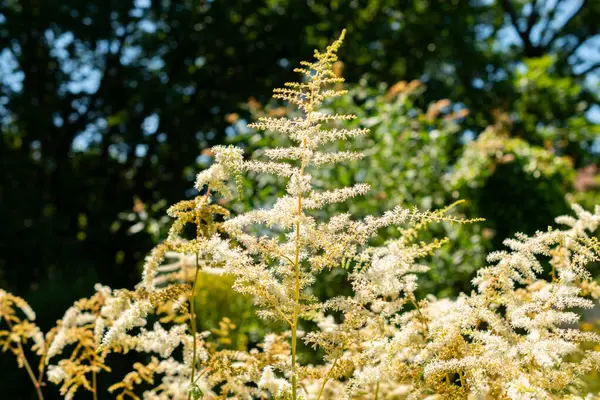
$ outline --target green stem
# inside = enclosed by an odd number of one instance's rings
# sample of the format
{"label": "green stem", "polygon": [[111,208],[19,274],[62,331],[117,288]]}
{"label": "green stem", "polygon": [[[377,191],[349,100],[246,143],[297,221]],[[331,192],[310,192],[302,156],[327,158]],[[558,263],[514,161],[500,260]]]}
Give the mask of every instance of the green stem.
{"label": "green stem", "polygon": [[[302,191],[297,196],[297,215],[298,219],[296,223],[296,237],[295,235],[296,247],[294,264],[295,276],[295,302],[293,316],[291,325],[292,371],[292,400],[297,400],[297,382],[296,359],[297,335],[297,329],[300,304],[300,268],[299,264],[300,244],[300,217],[302,214]],[[312,121],[312,109],[314,98],[314,88],[311,87],[309,106],[306,110],[307,116],[306,129],[310,128]],[[300,177],[304,176],[304,171],[306,166],[304,154],[307,147],[307,141],[304,137],[303,144],[303,153],[300,171]]]}
{"label": "green stem", "polygon": [[318,395],[317,400],[320,400],[325,387],[329,379],[331,374],[335,367],[339,359],[339,357],[336,357],[333,363],[324,379],[319,391]]}
{"label": "green stem", "polygon": [[[192,367],[192,371],[190,381],[190,389],[195,383],[196,358],[197,354],[197,347],[196,338],[197,324],[195,310],[195,297],[197,280],[200,267],[199,266],[199,255],[200,254],[196,253],[196,268],[195,272],[194,279],[190,301],[190,322],[193,340],[193,350]],[[188,400],[192,399],[191,398],[191,391],[188,391]]]}
{"label": "green stem", "polygon": [[[300,222],[297,222],[296,227],[297,232],[296,237],[297,246],[296,247],[296,256],[294,265],[295,273],[295,302],[293,316],[291,326],[291,347],[292,355],[291,353],[292,361],[292,396],[293,400],[297,400],[297,384],[296,361],[297,332],[299,301],[300,288],[299,269],[299,250]],[[299,215],[301,211],[301,195],[298,198]]]}
{"label": "green stem", "polygon": [[296,338],[297,332],[295,324],[292,328],[292,397],[294,400],[297,399],[297,386],[296,365]]}
{"label": "green stem", "polygon": [[[291,336],[292,366],[292,399],[297,400],[297,384],[296,361],[297,333],[300,288],[299,267],[299,258],[300,224],[298,220],[296,227],[297,234],[296,235],[296,253],[294,266],[295,272],[295,302],[293,316],[291,326],[291,330],[292,338]],[[298,196],[298,213],[300,216],[302,200],[301,195]]]}
{"label": "green stem", "polygon": [[379,391],[379,386],[380,384],[378,380],[376,387],[375,395],[374,396],[374,400],[377,400]]}

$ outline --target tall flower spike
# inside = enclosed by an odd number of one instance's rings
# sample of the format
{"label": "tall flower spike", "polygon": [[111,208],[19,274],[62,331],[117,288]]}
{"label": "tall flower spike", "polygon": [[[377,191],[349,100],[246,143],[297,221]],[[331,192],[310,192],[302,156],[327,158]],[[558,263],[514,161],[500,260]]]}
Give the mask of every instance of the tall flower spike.
{"label": "tall flower spike", "polygon": [[336,140],[368,134],[368,129],[322,129],[322,123],[354,119],[355,115],[326,114],[318,112],[318,108],[325,100],[344,95],[348,91],[335,88],[327,89],[330,85],[344,82],[344,78],[337,76],[333,69],[334,63],[338,60],[337,53],[345,37],[345,29],[338,39],[329,46],[323,54],[316,50],[314,54],[315,62],[301,62],[303,68],[297,68],[293,71],[303,74],[305,78],[302,82],[289,82],[285,84],[285,88],[274,89],[274,98],[285,100],[295,105],[304,113],[303,117],[290,118],[286,117],[280,118],[263,117],[257,122],[248,126],[260,130],[269,130],[287,135],[300,146],[292,148],[267,150],[267,157],[274,159],[283,159],[300,160],[308,166],[347,161],[356,159],[361,157],[360,153],[320,153],[315,150],[321,144]]}
{"label": "tall flower spike", "polygon": [[[344,31],[324,52],[314,51],[315,61],[301,63],[302,67],[294,70],[303,76],[302,81],[286,83],[284,88],[274,90],[273,98],[287,101],[298,108],[301,115],[293,117],[261,118],[249,127],[259,130],[268,130],[288,136],[293,143],[292,147],[268,149],[263,152],[270,161],[244,161],[239,158],[216,156],[214,167],[228,171],[235,170],[247,172],[272,174],[287,179],[286,195],[278,199],[270,210],[253,210],[225,221],[222,226],[232,239],[243,246],[246,253],[252,256],[247,263],[225,270],[236,277],[235,289],[254,298],[261,316],[280,320],[288,324],[291,332],[291,397],[297,400],[297,381],[301,378],[296,362],[297,331],[300,320],[313,318],[315,309],[321,307],[309,293],[308,289],[322,270],[348,266],[353,261],[361,262],[362,252],[369,241],[381,228],[423,220],[465,222],[439,213],[396,208],[379,217],[368,217],[363,221],[352,221],[348,215],[334,216],[320,223],[309,213],[330,204],[339,203],[367,193],[371,187],[363,183],[326,191],[319,191],[314,186],[310,171],[323,165],[354,161],[364,157],[360,152],[328,151],[325,145],[367,134],[369,129],[351,129],[335,126],[344,121],[354,119],[355,115],[329,114],[320,110],[326,100],[346,94],[339,86],[344,80],[334,72],[334,65],[338,59],[337,54],[345,35]],[[397,286],[406,286],[408,292],[412,290],[412,277],[400,278]],[[323,341],[311,336],[315,343],[331,343],[329,352],[342,343]],[[261,236],[252,235],[251,225],[262,225]],[[428,249],[413,249],[415,256]],[[280,385],[284,378],[277,378]],[[229,148],[230,155],[236,153]],[[223,149],[217,148],[217,155]]]}

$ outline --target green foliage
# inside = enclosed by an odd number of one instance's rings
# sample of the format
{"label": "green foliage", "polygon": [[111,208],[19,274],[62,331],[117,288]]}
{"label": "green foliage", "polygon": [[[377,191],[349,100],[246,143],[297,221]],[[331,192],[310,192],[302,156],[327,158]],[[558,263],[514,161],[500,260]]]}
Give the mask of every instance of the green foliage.
{"label": "green foliage", "polygon": [[252,309],[252,298],[235,292],[231,288],[234,281],[233,277],[225,275],[219,275],[212,273],[200,272],[198,277],[195,302],[199,331],[206,331],[218,330],[223,318],[227,318],[233,326],[227,335],[228,343],[223,343],[227,349],[246,350],[255,345],[264,337],[266,332],[281,330],[281,326],[276,323],[267,323],[256,316]]}
{"label": "green foliage", "polygon": [[499,239],[516,232],[527,232],[532,233],[548,224],[556,210],[568,211],[566,196],[571,190],[575,173],[570,158],[558,156],[552,149],[545,149],[509,135],[508,127],[499,122],[494,126],[490,127],[473,142],[466,146],[465,150],[447,179],[450,190],[457,190],[461,197],[470,199],[475,210],[488,218],[488,226],[493,229],[497,239],[493,242],[495,246],[500,246]]}
{"label": "green foliage", "polygon": [[590,122],[583,114],[593,99],[587,98],[583,85],[575,77],[557,74],[557,57],[547,55],[543,57],[524,60],[524,65],[516,71],[514,83],[519,95],[514,103],[513,132],[518,135],[533,143],[555,147],[560,154],[572,155],[578,166],[594,161],[594,155],[589,153],[589,149],[600,133],[600,125]]}

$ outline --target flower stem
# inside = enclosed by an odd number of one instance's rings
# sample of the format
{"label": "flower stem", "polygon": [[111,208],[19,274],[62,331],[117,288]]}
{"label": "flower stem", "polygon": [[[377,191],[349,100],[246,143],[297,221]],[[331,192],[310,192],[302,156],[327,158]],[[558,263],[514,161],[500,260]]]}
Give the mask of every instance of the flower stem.
{"label": "flower stem", "polygon": [[[92,372],[92,386],[93,400],[97,400],[97,374],[95,365],[96,363],[97,348],[96,347],[96,342],[94,339],[94,351],[91,362],[93,367]],[[95,316],[98,318],[98,315]]]}
{"label": "flower stem", "polygon": [[[297,385],[296,362],[297,332],[299,308],[300,283],[299,272],[299,260],[300,222],[298,221],[296,225],[296,253],[294,266],[295,272],[295,302],[291,327],[291,344],[292,358],[291,362],[292,366],[292,399],[297,400]],[[301,195],[298,196],[298,214],[300,216],[302,200]]]}
{"label": "flower stem", "polygon": [[97,376],[95,368],[93,371],[92,369],[92,384],[93,400],[97,400]]}
{"label": "flower stem", "polygon": [[[299,254],[300,256],[300,218],[303,214],[302,207],[302,192],[300,191],[297,198],[297,211],[296,232],[295,238],[296,246],[294,265],[295,275],[295,303],[291,327],[292,369],[292,399],[297,400],[297,382],[296,359],[297,335],[297,329],[300,304],[300,261]],[[314,88],[311,89],[307,110],[306,129],[310,128],[312,121],[312,107],[314,99]],[[307,138],[303,139],[303,153],[300,170],[300,177],[303,176],[306,165],[304,153],[306,152],[307,144]]]}
{"label": "flower stem", "polygon": [[333,363],[324,379],[319,391],[318,395],[317,400],[320,400],[325,387],[329,379],[331,374],[335,367],[339,359],[339,357],[336,357]]}
{"label": "flower stem", "polygon": [[195,383],[196,361],[197,351],[196,334],[197,328],[197,324],[195,310],[195,297],[197,280],[200,267],[199,264],[199,255],[200,254],[196,253],[196,267],[190,300],[190,325],[192,333],[193,343],[192,371],[190,381],[190,391],[188,391],[188,400],[192,399],[191,398],[191,388]]}
{"label": "flower stem", "polygon": [[297,387],[296,364],[296,337],[297,333],[296,326],[295,324],[291,329],[292,329],[292,397],[294,400],[297,399]]}
{"label": "flower stem", "polygon": [[[19,350],[19,356],[22,361],[25,368],[35,388],[37,396],[39,400],[43,400],[44,398],[41,389],[41,383],[37,380],[29,363],[26,357],[24,349],[21,342],[21,338],[16,342]],[[12,333],[13,330],[13,326],[9,319],[3,316],[4,319],[7,323]]]}

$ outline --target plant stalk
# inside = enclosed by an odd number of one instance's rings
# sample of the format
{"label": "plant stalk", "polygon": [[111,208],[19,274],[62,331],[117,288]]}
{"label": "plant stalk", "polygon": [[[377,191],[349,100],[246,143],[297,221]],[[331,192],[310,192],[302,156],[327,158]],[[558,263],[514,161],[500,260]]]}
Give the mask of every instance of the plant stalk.
{"label": "plant stalk", "polygon": [[97,394],[97,375],[95,369],[92,372],[92,384],[93,400],[97,400],[98,399]]}
{"label": "plant stalk", "polygon": [[[35,388],[37,396],[39,400],[44,400],[43,394],[41,390],[41,383],[37,380],[29,363],[26,357],[25,352],[20,339],[16,342],[19,349],[20,357],[27,372]],[[13,330],[13,326],[9,319],[5,317],[4,318],[8,325],[12,333]]]}
{"label": "plant stalk", "polygon": [[[195,302],[196,286],[200,267],[199,264],[199,255],[200,254],[196,253],[196,267],[190,300],[190,325],[192,333],[193,341],[192,345],[193,347],[192,370],[190,381],[190,389],[195,383],[196,361],[197,351],[196,334],[197,328],[197,324],[195,310]],[[188,391],[188,400],[191,400],[191,391]]]}
{"label": "plant stalk", "polygon": [[332,364],[327,374],[324,379],[319,391],[318,395],[317,400],[320,400],[325,387],[329,379],[331,374],[335,367],[339,359],[339,357],[337,357]]}
{"label": "plant stalk", "polygon": [[[295,274],[295,303],[291,328],[291,332],[292,336],[291,340],[292,360],[292,399],[297,400],[297,382],[296,363],[297,329],[300,304],[300,275],[299,271],[300,235],[300,217],[302,214],[302,192],[298,193],[297,204],[297,215],[298,219],[296,223],[296,246],[294,266]],[[310,88],[309,106],[306,110],[307,115],[306,128],[310,128],[312,121],[312,108],[314,96],[314,87]],[[300,171],[300,178],[304,175],[305,166],[306,166],[304,154],[307,147],[307,141],[304,137],[303,144],[303,153]]]}

